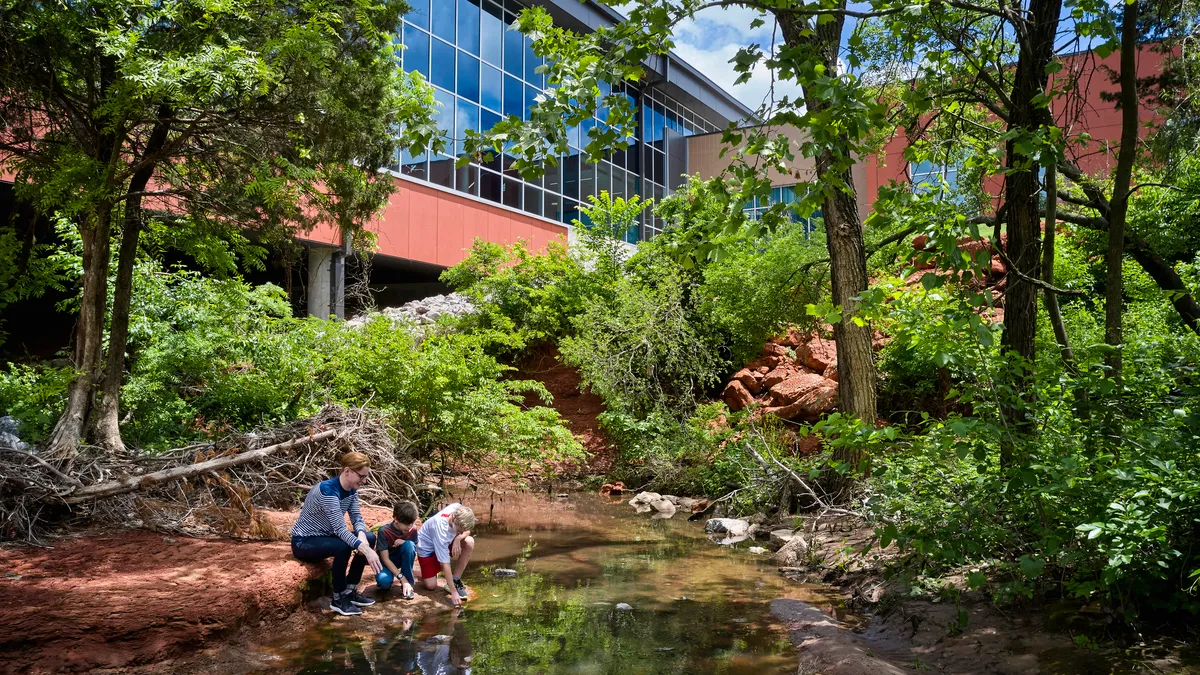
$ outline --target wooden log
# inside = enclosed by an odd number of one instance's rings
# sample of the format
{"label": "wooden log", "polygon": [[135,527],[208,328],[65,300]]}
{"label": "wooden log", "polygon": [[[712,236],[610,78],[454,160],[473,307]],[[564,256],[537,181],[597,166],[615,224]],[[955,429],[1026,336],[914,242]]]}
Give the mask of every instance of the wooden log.
{"label": "wooden log", "polygon": [[297,438],[273,445],[234,455],[220,457],[189,465],[87,486],[74,491],[62,501],[68,504],[74,504],[93,499],[108,497],[150,487],[162,483],[177,480],[247,463],[267,456],[282,449],[288,449],[335,437],[342,431],[328,430],[313,435]]}

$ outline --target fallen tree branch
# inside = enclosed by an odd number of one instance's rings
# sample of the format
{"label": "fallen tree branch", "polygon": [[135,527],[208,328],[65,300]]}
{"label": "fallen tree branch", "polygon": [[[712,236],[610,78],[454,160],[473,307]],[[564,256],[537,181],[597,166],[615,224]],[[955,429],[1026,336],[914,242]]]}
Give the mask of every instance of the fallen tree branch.
{"label": "fallen tree branch", "polygon": [[0,450],[4,450],[33,460],[51,472],[60,479],[72,485],[79,487],[84,485],[77,479],[62,472],[44,460],[32,453],[24,451],[5,445],[0,445]]}
{"label": "fallen tree branch", "polygon": [[332,438],[340,434],[342,430],[329,430],[323,432],[298,438],[231,456],[220,457],[189,465],[83,487],[75,491],[62,500],[67,504],[74,504],[97,498],[108,497],[150,487],[157,484],[191,477],[217,470],[247,463],[267,456],[277,451],[289,449]]}

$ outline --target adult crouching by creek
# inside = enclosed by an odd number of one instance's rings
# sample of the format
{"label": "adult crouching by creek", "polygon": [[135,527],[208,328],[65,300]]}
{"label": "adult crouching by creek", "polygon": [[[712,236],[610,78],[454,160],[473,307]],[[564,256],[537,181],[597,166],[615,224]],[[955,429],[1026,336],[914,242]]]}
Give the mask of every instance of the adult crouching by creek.
{"label": "adult crouching by creek", "polygon": [[[306,562],[321,562],[332,557],[332,596],[330,610],[343,615],[362,614],[360,607],[374,605],[374,600],[357,592],[357,586],[367,563],[377,574],[383,567],[374,549],[375,535],[369,532],[361,515],[358,489],[370,474],[370,460],[364,453],[348,452],[340,458],[341,471],[337,476],[319,483],[310,489],[291,534],[292,553],[296,559]],[[348,512],[353,532],[347,525],[345,517]]]}

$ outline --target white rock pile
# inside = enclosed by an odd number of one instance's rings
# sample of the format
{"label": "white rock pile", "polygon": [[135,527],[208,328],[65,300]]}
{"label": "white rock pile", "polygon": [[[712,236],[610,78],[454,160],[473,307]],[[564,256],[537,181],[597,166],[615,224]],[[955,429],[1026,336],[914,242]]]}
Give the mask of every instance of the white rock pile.
{"label": "white rock pile", "polygon": [[403,321],[412,325],[425,326],[436,324],[442,316],[460,317],[475,313],[476,307],[470,299],[460,293],[452,293],[445,295],[437,295],[409,302],[397,307],[391,307],[357,316],[347,321],[350,326],[362,326],[376,316],[383,315],[396,322]]}

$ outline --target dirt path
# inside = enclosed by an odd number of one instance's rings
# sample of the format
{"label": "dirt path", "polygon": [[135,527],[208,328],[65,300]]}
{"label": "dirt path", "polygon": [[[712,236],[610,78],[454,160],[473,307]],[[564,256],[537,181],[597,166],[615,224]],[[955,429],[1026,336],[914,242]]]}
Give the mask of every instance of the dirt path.
{"label": "dirt path", "polygon": [[[243,628],[275,625],[291,619],[301,607],[309,585],[324,575],[326,566],[301,563],[292,558],[287,541],[243,541],[225,538],[202,539],[138,530],[115,531],[109,529],[49,540],[52,549],[15,546],[0,547],[0,627],[0,653],[5,653],[0,672],[75,672],[158,662],[176,655],[209,647]],[[371,524],[385,522],[391,514],[381,509],[364,508],[364,518]],[[296,514],[271,513],[272,520],[286,533]]]}

